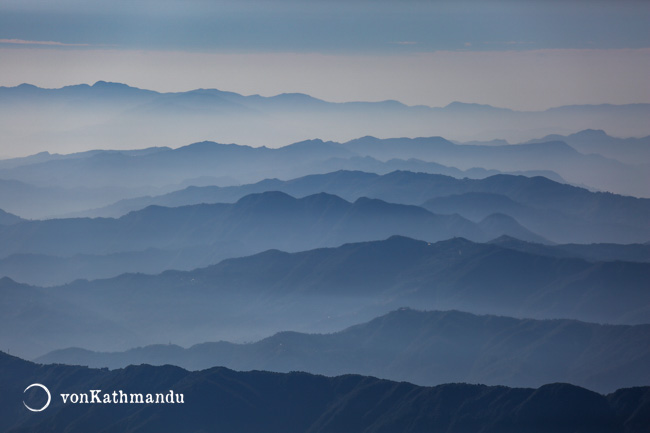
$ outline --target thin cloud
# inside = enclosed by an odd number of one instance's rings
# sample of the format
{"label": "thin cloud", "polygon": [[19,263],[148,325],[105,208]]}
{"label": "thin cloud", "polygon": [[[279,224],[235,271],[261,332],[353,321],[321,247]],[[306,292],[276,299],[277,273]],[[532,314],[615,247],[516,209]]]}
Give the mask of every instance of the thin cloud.
{"label": "thin cloud", "polygon": [[390,42],[391,44],[400,45],[415,45],[419,43],[415,41],[393,41],[395,42]]}
{"label": "thin cloud", "polygon": [[29,45],[57,46],[72,46],[76,47],[85,46],[90,46],[90,44],[72,44],[53,41],[37,41],[17,39],[0,39],[0,43],[3,44]]}

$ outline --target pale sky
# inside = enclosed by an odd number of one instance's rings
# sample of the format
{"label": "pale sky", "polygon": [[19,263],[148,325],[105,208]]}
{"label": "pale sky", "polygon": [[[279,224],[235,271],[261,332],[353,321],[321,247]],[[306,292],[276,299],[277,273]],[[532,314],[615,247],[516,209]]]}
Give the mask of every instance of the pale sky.
{"label": "pale sky", "polygon": [[535,110],[570,104],[650,102],[650,86],[647,79],[650,68],[650,1],[462,1],[268,0],[219,1],[133,0],[103,1],[93,0],[0,0],[0,86],[13,86],[26,82],[48,88],[106,80],[161,91],[178,91],[199,88],[217,88],[245,94],[272,95],[285,92],[301,92],[330,101],[395,99],[410,105],[443,106],[453,101],[475,102],[517,109]]}

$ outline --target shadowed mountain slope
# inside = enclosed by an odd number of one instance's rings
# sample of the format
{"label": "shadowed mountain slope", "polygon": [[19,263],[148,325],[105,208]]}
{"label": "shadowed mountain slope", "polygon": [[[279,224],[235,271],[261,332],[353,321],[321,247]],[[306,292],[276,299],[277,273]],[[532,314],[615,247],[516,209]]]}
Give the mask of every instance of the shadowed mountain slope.
{"label": "shadowed mountain slope", "polygon": [[536,320],[491,316],[479,316],[455,311],[443,312],[422,312],[406,309],[400,309],[366,323],[354,326],[333,334],[307,334],[283,332],[252,344],[236,344],[221,342],[199,344],[186,349],[173,345],[156,345],[112,353],[95,352],[72,348],[55,351],[37,359],[41,363],[60,363],[98,367],[120,368],[133,364],[175,365],[194,370],[223,366],[239,370],[304,371],[332,376],[347,373],[354,373],[394,380],[403,380],[422,385],[434,385],[451,382],[463,382],[522,387],[535,387],[552,382],[567,382],[601,392],[611,392],[619,388],[650,384],[650,326],[599,325],[569,320]]}
{"label": "shadowed mountain slope", "polygon": [[541,255],[567,258],[571,257],[580,258],[591,261],[617,261],[640,262],[650,262],[650,243],[624,244],[576,244],[544,245],[536,243],[527,242],[508,236],[503,236],[489,242],[506,248]]}
{"label": "shadowed mountain slope", "polygon": [[[129,274],[106,280],[78,281],[68,285],[46,289],[18,285],[5,278],[0,295],[12,297],[1,304],[6,309],[1,316],[2,344],[18,353],[33,357],[58,348],[74,346],[114,351],[151,343],[172,341],[184,345],[220,340],[250,340],[288,329],[305,332],[330,332],[367,320],[401,306],[435,309],[457,309],[472,312],[536,318],[573,318],[586,321],[631,324],[650,323],[650,292],[646,289],[650,275],[650,263],[588,262],[580,259],[548,257],[502,248],[496,245],[478,244],[458,238],[433,244],[401,237],[392,237],[388,240],[352,244],[291,254],[272,250],[246,258],[226,260],[217,265],[188,272],[166,272],[156,276]],[[99,326],[99,320],[114,321],[127,330],[119,340],[91,330],[92,326]],[[89,318],[75,322],[65,317],[72,304],[75,314],[87,314]],[[52,316],[46,331],[37,329],[39,321]],[[49,301],[35,304],[33,300],[44,300],[47,294]],[[19,315],[20,310],[34,313]]]}
{"label": "shadowed mountain slope", "polygon": [[650,163],[650,136],[638,138],[619,138],[610,136],[603,130],[588,129],[567,136],[557,135],[549,135],[540,139],[530,140],[529,143],[555,141],[561,141],[565,142],[580,152],[584,154],[596,153],[607,157],[631,164],[646,164]]}
{"label": "shadowed mountain slope", "polygon": [[[451,384],[427,388],[368,377],[349,375],[329,378],[301,373],[236,372],[221,367],[197,372],[189,372],[172,366],[154,367],[146,365],[111,371],[94,370],[81,367],[54,365],[40,366],[0,353],[2,395],[0,401],[5,409],[0,428],[8,432],[59,432],[62,426],[70,433],[93,431],[110,432],[175,432],[179,431],[280,432],[408,432],[446,431],[451,433],[481,430],[486,433],[533,432],[582,433],[626,433],[647,432],[648,388],[623,389],[606,396],[567,384],[549,384],[536,389],[493,387],[481,385]],[[59,393],[88,393],[91,388],[108,393],[121,390],[127,393],[183,393],[184,404],[141,405],[137,404],[62,404]],[[37,418],[23,407],[22,399],[37,407],[39,396],[23,395],[23,388],[29,383],[44,383],[53,393],[52,405]]]}
{"label": "shadowed mountain slope", "polygon": [[202,203],[233,202],[248,194],[269,191],[280,191],[298,197],[324,192],[337,195],[351,202],[361,197],[375,198],[395,203],[423,205],[434,212],[450,214],[457,213],[477,222],[494,213],[509,215],[530,230],[545,238],[558,243],[583,243],[604,242],[621,243],[646,242],[650,237],[650,200],[605,193],[596,193],[580,188],[558,183],[542,177],[527,178],[523,176],[497,175],[482,179],[456,179],[448,176],[398,171],[383,175],[350,171],[339,171],[321,175],[311,175],[287,181],[271,179],[254,184],[232,187],[192,187],[161,196],[124,200],[106,208],[89,212],[95,216],[117,216],[154,204],[173,206]]}
{"label": "shadowed mountain slope", "polygon": [[[486,240],[495,235],[494,230],[484,233],[479,226],[457,215],[439,216],[417,206],[393,204],[376,199],[360,198],[351,203],[333,195],[322,193],[296,199],[284,193],[273,191],[245,196],[233,204],[205,204],[171,208],[152,206],[117,219],[99,218],[80,218],[28,221],[0,228],[0,257],[15,254],[45,254],[63,256],[78,254],[106,254],[145,250],[149,248],[174,249],[218,243],[244,244],[251,253],[273,248],[294,251],[364,240],[381,239],[396,234],[416,237],[431,241],[457,236],[478,240]],[[510,233],[506,226],[501,234]],[[520,230],[513,222],[513,229]]]}

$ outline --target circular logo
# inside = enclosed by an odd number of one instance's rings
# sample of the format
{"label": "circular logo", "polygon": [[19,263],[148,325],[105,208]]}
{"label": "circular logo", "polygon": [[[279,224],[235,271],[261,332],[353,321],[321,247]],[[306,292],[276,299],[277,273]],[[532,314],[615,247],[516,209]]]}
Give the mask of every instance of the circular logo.
{"label": "circular logo", "polygon": [[33,412],[40,412],[44,410],[50,405],[51,399],[51,395],[48,389],[48,388],[43,385],[38,383],[35,383],[30,385],[23,391],[25,392],[31,388],[34,387],[38,387],[44,390],[47,394],[47,401],[45,405],[41,408],[40,409],[36,409],[32,408],[29,406],[23,401],[23,403],[27,409]]}

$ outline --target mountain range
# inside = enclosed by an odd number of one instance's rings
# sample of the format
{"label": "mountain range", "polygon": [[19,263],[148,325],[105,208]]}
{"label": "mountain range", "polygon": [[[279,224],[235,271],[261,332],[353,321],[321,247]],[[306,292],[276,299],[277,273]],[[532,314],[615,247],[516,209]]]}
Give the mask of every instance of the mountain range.
{"label": "mountain range", "polygon": [[360,198],[351,203],[333,195],[322,193],[296,199],[284,193],[272,191],[247,195],[233,204],[201,204],[170,208],[151,206],[116,219],[98,218],[78,218],[25,221],[0,228],[0,269],[6,269],[5,275],[28,283],[50,285],[84,277],[93,278],[114,276],[129,271],[158,273],[172,268],[188,270],[215,263],[222,259],[260,252],[273,248],[291,252],[360,241],[384,239],[394,234],[434,241],[460,236],[479,241],[485,241],[504,235],[537,242],[546,242],[544,238],[529,231],[511,217],[499,214],[489,215],[477,224],[457,215],[436,215],[420,207],[389,203],[376,199]]}
{"label": "mountain range", "polygon": [[[593,192],[538,177],[499,175],[481,179],[458,179],[447,176],[395,171],[386,175],[341,171],[321,175],[312,175],[287,181],[272,179],[248,185],[225,187],[191,187],[164,195],[130,199],[88,213],[92,215],[121,214],[130,209],[138,209],[117,218],[69,218],[27,221],[8,216],[9,225],[0,228],[0,270],[4,275],[21,282],[43,286],[63,284],[78,278],[92,279],[113,277],[125,272],[159,273],[167,269],[188,270],[213,264],[227,258],[244,256],[274,248],[290,252],[359,241],[384,239],[394,234],[435,241],[457,236],[484,243],[503,235],[538,244],[598,243],[602,252],[595,252],[596,246],[585,246],[582,253],[565,254],[590,260],[612,260],[643,261],[644,244],[650,237],[650,200]],[[632,245],[604,245],[627,242]]]}
{"label": "mountain range", "polygon": [[332,332],[403,306],[431,309],[458,309],[474,313],[536,318],[568,318],[601,323],[636,324],[650,323],[650,296],[646,283],[650,277],[650,264],[625,262],[589,262],[581,259],[549,257],[505,248],[492,244],[478,244],[460,238],[433,243],[392,236],[389,240],[348,244],[341,247],[289,253],[272,250],[249,257],[224,260],[217,265],[186,272],[170,271],[154,276],[127,274],[110,279],[89,281],[80,280],[64,286],[41,288],[18,284],[6,278],[0,280],[1,308],[0,341],[14,353],[34,357],[62,347],[83,347],[93,350],[116,351],[154,342],[172,342],[186,346],[209,341],[252,341],[286,329],[302,332]]}
{"label": "mountain range", "polygon": [[650,136],[638,138],[619,138],[609,136],[606,132],[601,129],[597,130],[589,129],[565,136],[555,134],[546,136],[542,138],[529,141],[530,142],[536,142],[563,141],[578,151],[584,154],[596,153],[622,162],[631,164],[650,163]]}
{"label": "mountain range", "polygon": [[311,175],[287,181],[271,179],[248,185],[225,187],[208,186],[188,188],[163,195],[122,200],[107,207],[85,212],[86,216],[121,216],[133,210],[138,210],[150,205],[179,206],[202,203],[235,202],[247,194],[269,191],[281,191],[299,198],[325,191],[353,202],[361,197],[375,198],[394,203],[424,206],[435,213],[456,214],[477,222],[494,213],[509,215],[530,230],[556,243],[594,243],[599,242],[622,243],[642,243],[650,240],[650,200],[596,192],[552,181],[546,178],[505,175],[497,175],[482,179],[457,179],[447,176],[399,171],[381,175],[359,172],[340,171],[319,175]]}
{"label": "mountain range", "polygon": [[[190,270],[215,264],[224,259],[248,255],[260,249],[259,240],[268,238],[264,234],[247,243],[240,239],[218,240],[212,243],[194,244],[188,241],[186,245],[167,246],[167,248],[150,247],[138,250],[128,250],[135,247],[130,243],[137,236],[118,243],[123,250],[104,254],[97,250],[92,253],[82,253],[75,249],[66,251],[68,255],[54,255],[59,251],[47,250],[49,254],[29,252],[15,252],[0,259],[0,274],[24,283],[41,286],[61,285],[77,279],[87,279],[110,278],[126,272],[156,274],[170,269]],[[507,248],[539,255],[566,258],[579,258],[590,261],[605,261],[650,262],[650,244],[564,244],[550,245],[543,239],[523,227],[511,217],[500,213],[486,215],[477,225],[466,224],[473,229],[470,234],[482,233],[482,237],[493,238],[490,242]],[[487,195],[496,205],[500,203],[499,196],[488,194],[468,194],[472,200],[467,208],[454,208],[457,212],[474,219],[482,211],[480,198]],[[245,231],[254,230],[260,225],[244,215],[249,211],[256,215],[255,209],[246,211],[233,212],[239,221],[246,220],[241,228]],[[403,228],[406,220],[395,222],[394,233],[409,232]],[[286,237],[277,244],[270,240],[274,246],[282,244],[286,248],[296,246]],[[164,219],[163,212],[159,215],[154,212],[143,218],[145,225],[148,219]],[[176,229],[160,237],[180,235],[182,241],[185,236],[181,230]],[[32,222],[22,229],[28,233],[43,222]],[[183,225],[192,226],[197,220],[187,216]],[[527,214],[516,214],[520,218],[529,215],[533,218],[539,211],[532,210]],[[70,231],[75,227],[75,220],[69,220]],[[57,232],[56,225],[52,225],[47,231]],[[439,208],[440,200],[435,207],[445,213],[449,210]],[[91,230],[81,224],[79,230]],[[101,232],[103,226],[99,224],[95,227]],[[493,211],[504,210],[496,206]],[[208,212],[206,224],[211,220]],[[111,231],[108,235],[115,235],[117,231]],[[409,227],[412,234],[416,227]],[[344,224],[345,218],[336,224]],[[264,208],[258,212],[265,215]],[[421,231],[422,236],[426,236],[426,231]],[[292,213],[292,207],[285,210]],[[507,203],[515,203],[508,199]],[[307,235],[304,240],[311,239]],[[86,237],[89,232],[83,232]],[[23,244],[15,242],[24,248]],[[47,246],[47,241],[41,249]]]}
{"label": "mountain range", "polygon": [[192,370],[200,370],[222,365],[237,370],[260,370],[281,372],[302,371],[330,376],[353,373],[424,385],[460,382],[517,387],[537,387],[547,383],[564,382],[605,393],[626,387],[650,384],[650,325],[601,325],[570,320],[542,320],[520,319],[488,315],[480,316],[455,311],[439,312],[423,312],[407,309],[400,309],[365,323],[331,334],[312,334],[282,332],[254,343],[236,344],[225,342],[203,343],[184,349],[176,345],[153,345],[115,353],[94,352],[76,348],[58,350],[37,358],[36,362],[116,368],[142,364],[162,365],[169,364]]}
{"label": "mountain range", "polygon": [[[117,188],[164,189],[192,178],[211,177],[235,180],[240,183],[248,183],[270,178],[288,179],[316,173],[324,173],[343,169],[366,170],[384,174],[395,169],[450,174],[457,176],[484,177],[492,171],[529,174],[543,174],[555,179],[621,194],[648,197],[648,164],[627,164],[595,154],[583,155],[562,141],[495,146],[455,144],[441,137],[380,139],[372,137],[364,137],[341,143],[312,140],[295,143],[276,149],[209,142],[200,142],[174,149],[160,147],[134,151],[92,151],[50,158],[21,158],[20,162],[6,161],[3,169],[0,165],[0,179],[18,181],[38,187],[59,187],[67,189],[98,189],[109,193]],[[20,214],[15,209],[7,210]]]}
{"label": "mountain range", "polygon": [[650,243],[638,244],[575,244],[547,245],[538,244],[524,241],[508,236],[503,236],[489,242],[503,247],[534,254],[568,258],[571,257],[584,259],[590,261],[603,261],[650,262]]}
{"label": "mountain range", "polygon": [[396,101],[331,103],[302,94],[285,94],[269,97],[254,95],[247,96],[214,89],[198,89],[186,92],[162,93],[131,87],[125,84],[100,81],[91,86],[84,84],[55,89],[45,89],[26,84],[10,88],[0,87],[0,141],[14,143],[28,153],[58,149],[60,154],[87,149],[88,143],[94,143],[95,148],[170,146],[176,147],[177,143],[212,139],[224,142],[236,142],[255,146],[264,145],[273,147],[316,137],[342,142],[368,134],[380,137],[416,137],[442,135],[461,141],[503,139],[516,142],[537,138],[542,134],[553,134],[599,128],[617,136],[648,136],[650,132],[645,121],[650,113],[650,104],[569,106],[534,112],[523,112],[483,105],[455,102],[445,107],[407,106]]}
{"label": "mountain range", "polygon": [[[62,187],[67,189],[162,188],[202,176],[247,183],[274,177],[285,179],[343,169],[372,171],[381,174],[397,169],[475,177],[496,172],[543,174],[556,180],[622,194],[650,197],[646,138],[619,139],[587,129],[570,135],[557,135],[567,129],[558,126],[573,119],[572,128],[585,122],[576,122],[575,116],[587,118],[587,126],[626,125],[625,133],[634,134],[648,117],[650,105],[564,107],[560,109],[524,113],[490,107],[456,103],[444,108],[410,107],[394,102],[332,104],[303,95],[247,96],[215,90],[201,90],[172,94],[165,94],[133,88],[122,84],[99,82],[92,86],[82,85],[56,89],[41,89],[28,85],[0,89],[0,142],[14,143],[34,156],[0,161],[0,179],[20,181],[35,187]],[[487,128],[498,132],[498,123],[503,123],[502,134],[508,134],[505,124],[522,128],[531,121],[551,125],[553,134],[539,140],[539,128],[531,141],[513,145],[492,141],[487,146],[474,141],[462,145],[440,136],[457,138],[459,131]],[[9,208],[4,204],[6,210],[27,217],[37,217],[34,209]],[[58,209],[50,209],[46,216],[81,210],[62,203]],[[256,135],[259,139],[249,140],[246,134]],[[117,150],[101,151],[102,146]],[[91,151],[87,143],[95,143]]]}
{"label": "mountain range", "polygon": [[[281,432],[402,432],[445,431],[449,433],[475,431],[490,433],[521,433],[547,431],[562,433],[627,433],[648,432],[649,387],[622,389],[604,396],[569,384],[547,384],[536,389],[462,384],[449,384],[432,387],[420,387],[404,382],[393,382],[364,376],[348,375],[330,378],[302,373],[237,372],[220,367],[192,373],[174,366],[153,367],[145,365],[110,371],[59,365],[37,365],[0,352],[0,381],[3,415],[0,419],[0,430],[7,432],[36,432],[65,430],[70,433],[93,431],[106,432],[174,432],[178,431]],[[92,388],[107,393],[120,390],[126,393],[174,393],[183,395],[184,404],[63,404],[59,394],[89,393]],[[43,383],[53,392],[51,405],[37,417],[23,408],[23,399],[33,406],[43,405],[39,395],[24,394],[23,390],[29,383]]]}
{"label": "mountain range", "polygon": [[[457,177],[481,178],[502,173],[500,170],[476,168],[461,170],[436,163],[412,159],[392,159],[384,162],[368,156],[362,157],[318,140],[307,143],[299,143],[279,149],[258,148],[212,143],[198,143],[173,150],[169,148],[154,148],[137,151],[90,151],[66,155],[39,154],[29,157],[0,160],[0,199],[4,209],[28,218],[52,218],[107,205],[121,199],[176,191],[187,186],[227,186],[276,177],[289,178],[316,173],[326,173],[343,169],[364,171],[384,174],[397,170],[406,170],[442,174]],[[560,182],[565,182],[558,174],[548,170],[516,171],[511,174],[533,176],[544,176]]]}
{"label": "mountain range", "polygon": [[416,206],[387,203],[378,199],[359,198],[353,204],[333,195],[322,193],[297,199],[285,193],[271,191],[245,196],[233,204],[203,204],[171,208],[151,206],[116,219],[100,218],[95,219],[83,218],[26,221],[4,227],[0,233],[3,245],[0,249],[2,255],[18,252],[63,254],[109,252],[150,247],[174,247],[225,241],[254,242],[258,249],[276,247],[294,251],[320,244],[336,245],[350,240],[375,239],[389,236],[395,232],[403,231],[432,241],[460,234],[474,239],[486,236],[475,224],[458,216],[439,216]]}

